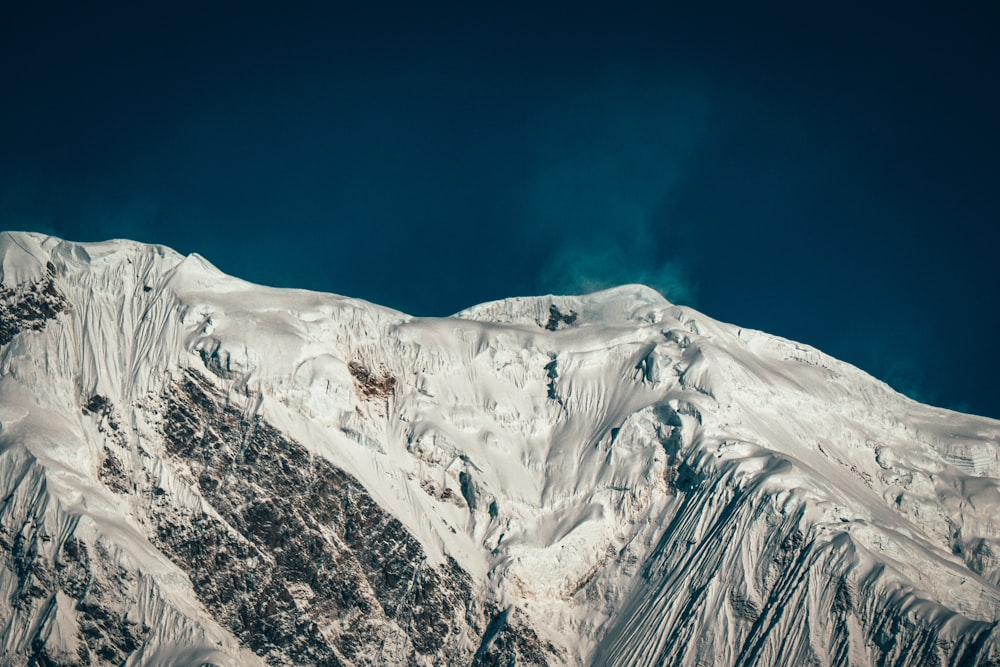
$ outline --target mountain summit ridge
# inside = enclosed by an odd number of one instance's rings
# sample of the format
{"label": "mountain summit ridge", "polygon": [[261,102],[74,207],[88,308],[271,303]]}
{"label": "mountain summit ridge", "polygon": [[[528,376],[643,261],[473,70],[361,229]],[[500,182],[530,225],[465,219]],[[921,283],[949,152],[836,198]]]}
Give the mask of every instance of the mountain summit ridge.
{"label": "mountain summit ridge", "polygon": [[880,664],[1000,664],[1000,422],[918,404],[852,366],[805,345],[717,321],[634,284],[583,296],[518,297],[473,306],[449,318],[420,318],[345,296],[259,286],[223,274],[202,257],[129,241],[77,244],[35,233],[0,233],[0,325],[0,523],[0,641],[12,664],[510,664]]}

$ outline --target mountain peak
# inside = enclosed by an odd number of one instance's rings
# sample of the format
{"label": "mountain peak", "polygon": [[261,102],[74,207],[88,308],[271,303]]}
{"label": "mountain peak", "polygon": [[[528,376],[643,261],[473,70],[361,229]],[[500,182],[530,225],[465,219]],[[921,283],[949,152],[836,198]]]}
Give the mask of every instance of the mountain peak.
{"label": "mountain peak", "polygon": [[45,275],[48,261],[48,252],[44,249],[45,241],[50,238],[43,235],[24,232],[0,232],[0,284],[6,287],[13,287],[22,283],[39,280]]}
{"label": "mountain peak", "polygon": [[340,295],[257,286],[223,274],[201,257],[126,241],[76,245],[39,234],[0,234],[4,289],[0,305],[0,538],[5,614],[1,639],[13,663],[220,664],[697,664],[987,664],[1000,659],[1000,530],[1000,422],[915,404],[866,374],[807,346],[719,322],[635,284],[586,295],[511,298],[475,306],[449,318],[418,318]]}
{"label": "mountain peak", "polygon": [[457,318],[504,324],[540,324],[553,329],[565,325],[591,323],[627,322],[631,320],[648,319],[655,311],[672,306],[658,291],[644,285],[633,284],[618,286],[589,294],[574,296],[560,296],[518,297],[483,303],[463,310],[453,316]]}

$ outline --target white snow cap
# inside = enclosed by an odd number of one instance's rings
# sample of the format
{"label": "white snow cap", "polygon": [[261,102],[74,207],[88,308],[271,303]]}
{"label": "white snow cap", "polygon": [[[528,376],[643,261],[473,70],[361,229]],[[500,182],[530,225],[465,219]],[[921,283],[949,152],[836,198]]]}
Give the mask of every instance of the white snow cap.
{"label": "white snow cap", "polygon": [[[201,257],[128,241],[76,244],[36,234],[2,233],[0,242],[3,285],[19,300],[49,275],[66,306],[40,325],[17,330],[0,353],[0,491],[13,498],[2,520],[8,535],[42,525],[56,544],[72,535],[104,546],[131,578],[120,608],[154,629],[127,664],[155,664],[211,654],[263,665],[226,624],[212,618],[183,565],[159,551],[150,528],[162,506],[223,517],[197,482],[200,463],[166,450],[164,398],[186,377],[201,377],[220,405],[253,424],[264,424],[349,475],[422,546],[428,567],[442,568],[452,559],[470,577],[474,610],[503,609],[512,627],[553,646],[545,661],[569,664],[917,664],[929,659],[976,664],[1000,657],[1000,422],[915,403],[876,379],[809,346],[713,320],[642,285],[627,285],[587,295],[519,297],[477,305],[448,318],[419,318],[345,296],[258,286],[223,274]],[[53,606],[50,640],[72,653],[79,612],[62,596]],[[25,656],[40,617],[4,615],[6,650]],[[383,653],[355,659],[404,663],[414,650],[400,627],[386,625]],[[462,639],[468,657],[508,646],[500,635]],[[340,637],[350,622],[333,616],[315,621],[323,638]],[[307,586],[287,590],[303,610],[315,603]],[[17,588],[16,576],[7,568],[0,575],[3,591]],[[108,483],[110,451],[123,475]]]}

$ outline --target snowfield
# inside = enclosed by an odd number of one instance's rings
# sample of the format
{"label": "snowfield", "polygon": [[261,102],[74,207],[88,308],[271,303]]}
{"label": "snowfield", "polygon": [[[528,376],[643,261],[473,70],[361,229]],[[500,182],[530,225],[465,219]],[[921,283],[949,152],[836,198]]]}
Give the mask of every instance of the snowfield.
{"label": "snowfield", "polygon": [[475,306],[448,318],[417,318],[354,298],[254,285],[223,274],[201,257],[128,241],[78,244],[27,232],[0,234],[0,636],[5,664],[246,665],[518,664],[615,665],[1000,665],[1000,422],[918,404],[857,369],[802,344],[716,321],[635,284],[588,295],[515,298]]}

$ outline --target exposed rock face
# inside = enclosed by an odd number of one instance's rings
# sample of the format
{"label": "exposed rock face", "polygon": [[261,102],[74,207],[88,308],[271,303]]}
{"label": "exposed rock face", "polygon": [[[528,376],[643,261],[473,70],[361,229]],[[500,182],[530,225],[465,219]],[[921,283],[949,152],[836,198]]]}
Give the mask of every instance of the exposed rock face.
{"label": "exposed rock face", "polygon": [[552,644],[544,645],[532,629],[523,614],[512,607],[508,607],[493,617],[471,662],[474,667],[506,667],[510,665],[548,665],[555,659],[564,658]]}
{"label": "exposed rock face", "polygon": [[450,558],[441,565],[430,564],[421,546],[398,521],[381,509],[353,477],[315,456],[259,418],[249,419],[193,371],[169,390],[163,424],[164,443],[182,477],[192,479],[213,510],[176,518],[167,495],[160,496],[155,538],[157,545],[191,576],[200,599],[233,633],[272,664],[377,664],[389,645],[393,660],[416,664],[451,656],[458,662],[469,662],[472,643],[485,629],[481,610],[477,609],[470,577]]}
{"label": "exposed rock face", "polygon": [[26,330],[43,331],[47,322],[53,319],[67,308],[64,296],[56,289],[53,279],[55,272],[55,266],[50,262],[46,266],[47,276],[41,280],[10,287],[0,287],[0,347],[6,345],[19,333]]}
{"label": "exposed rock face", "polygon": [[[458,664],[548,664],[558,650],[542,643],[523,617],[516,624],[480,603],[482,592],[453,558],[431,564],[418,540],[374,501],[355,478],[306,450],[259,417],[249,417],[197,371],[187,369],[180,380],[168,386],[162,401],[161,435],[171,473],[186,489],[168,492],[160,484],[165,473],[151,464],[139,475],[131,476],[108,445],[97,477],[113,492],[147,498],[145,524],[150,541],[186,573],[201,604],[247,647],[271,665]],[[8,598],[12,625],[36,626],[27,651],[11,657],[10,664],[67,665],[119,664],[137,653],[150,629],[128,618],[126,593],[136,588],[136,577],[99,543],[88,543],[69,529],[62,544],[55,545],[43,526],[44,505],[35,507],[36,516],[13,518],[9,511],[23,505],[11,501],[28,486],[44,487],[44,471],[30,464],[15,488],[7,490],[0,544],[17,585]],[[101,429],[113,443],[125,440],[112,404],[99,394],[88,400],[84,412],[101,419]],[[50,641],[50,626],[58,613],[73,616],[72,655]],[[176,495],[198,495],[205,503],[179,501]],[[503,623],[488,623],[496,615]]]}
{"label": "exposed rock face", "polygon": [[[7,575],[2,604],[7,646],[4,664],[71,665],[120,664],[141,646],[150,629],[121,611],[127,597],[136,585],[136,575],[118,564],[103,542],[89,543],[77,536],[75,521],[64,527],[61,535],[53,535],[45,521],[44,473],[35,461],[22,461],[19,481],[11,488],[4,488],[4,505],[0,520],[0,548],[4,556],[2,572]],[[24,647],[21,652],[10,651],[12,640],[19,640]]]}

